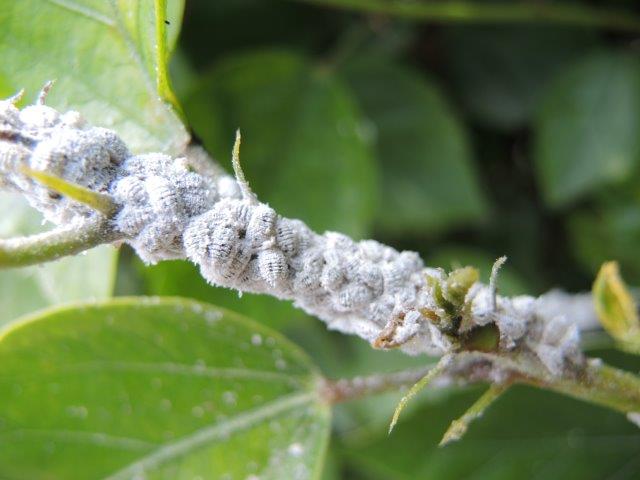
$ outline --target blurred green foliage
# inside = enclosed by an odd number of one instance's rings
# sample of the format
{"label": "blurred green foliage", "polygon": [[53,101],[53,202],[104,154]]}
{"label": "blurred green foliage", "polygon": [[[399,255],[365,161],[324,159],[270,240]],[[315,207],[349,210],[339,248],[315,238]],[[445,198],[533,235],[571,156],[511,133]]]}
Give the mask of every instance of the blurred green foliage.
{"label": "blurred green foliage", "polygon": [[[504,254],[510,258],[499,278],[500,291],[507,294],[540,293],[552,287],[588,291],[602,261],[616,259],[630,284],[640,285],[640,104],[639,9],[632,0],[614,2],[623,14],[594,16],[593,8],[612,6],[605,1],[553,2],[437,2],[442,5],[474,5],[455,16],[412,13],[429,3],[388,1],[387,6],[412,5],[400,17],[380,12],[381,1],[333,0],[327,3],[357,7],[356,11],[328,8],[323,1],[188,0],[181,27],[181,2],[169,2],[166,46],[169,51],[182,28],[171,65],[171,77],[193,136],[224,166],[229,168],[234,129],[243,131],[242,161],[247,177],[260,198],[287,215],[303,219],[318,230],[339,230],[359,238],[373,237],[399,248],[417,250],[430,265],[449,268],[471,264],[478,267],[485,282],[494,259]],[[391,479],[434,479],[637,478],[640,473],[637,429],[620,416],[547,393],[517,388],[498,401],[462,442],[439,450],[435,447],[447,425],[479,393],[448,390],[425,392],[407,410],[391,438],[385,434],[399,392],[336,407],[333,439],[324,478]],[[128,8],[127,2],[76,1],[0,1],[0,92],[5,96],[24,85],[32,96],[45,79],[60,79],[50,98],[54,107],[80,109],[93,123],[116,129],[136,150],[176,148],[186,137],[176,115],[157,98],[171,99],[160,86],[163,67],[150,47],[149,11]],[[278,329],[303,347],[328,376],[337,377],[387,371],[425,364],[426,359],[373,350],[362,341],[334,333],[283,301],[211,287],[203,281],[196,268],[185,262],[165,262],[148,268],[125,249],[119,260],[116,293],[189,296],[240,312],[263,324]],[[91,292],[45,299],[15,296],[11,287],[35,289],[40,277],[49,278],[49,267],[20,276],[0,277],[4,309],[0,321],[48,304],[88,295],[109,296],[112,254],[97,253]],[[619,365],[638,370],[638,360],[604,351],[596,353]],[[535,13],[526,22],[500,12],[500,4],[508,14],[513,6]],[[79,257],[78,273],[66,277],[85,285],[85,257]],[[549,13],[564,5],[573,14],[549,22]],[[54,276],[48,282],[64,289],[72,282]],[[23,231],[3,221],[1,234]],[[98,18],[85,15],[96,8]]]}

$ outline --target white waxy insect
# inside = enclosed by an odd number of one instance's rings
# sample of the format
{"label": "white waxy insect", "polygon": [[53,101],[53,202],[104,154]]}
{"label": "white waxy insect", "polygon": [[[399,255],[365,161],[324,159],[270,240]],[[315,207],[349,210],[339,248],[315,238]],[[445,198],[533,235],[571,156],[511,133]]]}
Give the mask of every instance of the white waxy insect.
{"label": "white waxy insect", "polygon": [[294,284],[294,289],[297,291],[315,291],[321,288],[321,283],[320,278],[324,261],[324,260],[321,252],[309,252],[303,259],[301,262],[301,268],[295,273]]}
{"label": "white waxy insect", "polygon": [[344,284],[346,280],[344,268],[337,264],[328,265],[323,268],[321,275],[320,280],[322,287],[330,291],[337,291]]}
{"label": "white waxy insect", "polygon": [[364,307],[371,301],[373,296],[371,290],[365,286],[360,284],[353,284],[347,286],[339,292],[335,298],[335,305],[338,310],[347,312]]}
{"label": "white waxy insect", "polygon": [[384,279],[380,268],[374,264],[368,263],[364,263],[358,267],[357,278],[371,289],[374,296],[378,296],[381,295],[384,289]]}
{"label": "white waxy insect", "polygon": [[289,269],[285,255],[278,249],[273,248],[258,252],[258,264],[261,276],[270,287],[280,289],[285,288],[288,279]]}
{"label": "white waxy insect", "polygon": [[251,217],[248,223],[246,232],[247,242],[256,247],[260,246],[264,243],[270,241],[275,242],[275,225],[277,217],[275,211],[266,205],[262,204],[257,204],[252,210]]}
{"label": "white waxy insect", "polygon": [[298,253],[300,244],[300,237],[298,231],[300,226],[288,219],[281,219],[277,222],[276,231],[276,241],[277,245],[283,252],[283,253],[289,257],[296,255]]}

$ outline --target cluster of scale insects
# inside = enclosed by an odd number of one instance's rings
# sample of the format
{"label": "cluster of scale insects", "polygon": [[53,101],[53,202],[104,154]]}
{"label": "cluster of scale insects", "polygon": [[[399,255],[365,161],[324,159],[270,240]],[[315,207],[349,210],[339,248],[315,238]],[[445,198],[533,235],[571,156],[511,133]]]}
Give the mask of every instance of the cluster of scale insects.
{"label": "cluster of scale insects", "polygon": [[187,258],[199,266],[204,277],[213,284],[242,291],[264,293],[293,301],[297,306],[327,322],[330,328],[357,335],[382,348],[399,347],[408,352],[441,355],[450,351],[461,331],[492,323],[499,329],[501,349],[515,348],[531,332],[526,342],[539,356],[554,357],[552,368],[561,369],[565,359],[577,352],[578,334],[569,321],[537,315],[541,308],[531,296],[496,300],[495,288],[476,283],[470,290],[468,285],[453,303],[464,308],[469,325],[460,324],[458,314],[452,316],[448,304],[438,297],[438,285],[445,286],[444,295],[456,293],[450,278],[440,270],[426,268],[415,252],[400,252],[372,240],[356,242],[336,232],[317,234],[300,221],[281,217],[268,205],[259,201],[249,188],[235,158],[236,178],[220,172],[211,176],[188,158],[175,158],[159,153],[132,155],[122,140],[112,131],[87,125],[77,112],[60,113],[44,104],[45,89],[37,104],[18,110],[15,97],[0,103],[0,185],[20,192],[51,222],[61,225],[85,221],[99,213],[55,192],[24,174],[24,168],[50,174],[110,198],[118,206],[109,219],[111,225],[145,262]]}

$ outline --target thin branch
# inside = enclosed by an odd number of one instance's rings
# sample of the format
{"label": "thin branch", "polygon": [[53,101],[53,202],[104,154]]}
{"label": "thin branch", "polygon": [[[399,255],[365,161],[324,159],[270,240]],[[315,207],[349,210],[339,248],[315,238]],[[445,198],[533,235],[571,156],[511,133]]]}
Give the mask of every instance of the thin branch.
{"label": "thin branch", "polygon": [[[591,360],[578,376],[568,376],[554,377],[519,358],[511,358],[478,352],[462,352],[452,357],[452,361],[440,372],[438,385],[470,385],[476,383],[488,383],[495,386],[469,410],[474,415],[483,409],[509,386],[517,383],[558,392],[586,402],[606,407],[627,415],[630,419],[640,411],[640,377],[629,372],[601,364],[599,360]],[[432,378],[435,364],[430,364],[421,368],[368,376],[362,376],[349,379],[327,380],[322,386],[320,394],[328,402],[333,404],[355,400],[382,393],[399,390],[415,383],[426,377]],[[493,378],[498,370],[502,372],[503,382],[496,386]]]}
{"label": "thin branch", "polygon": [[112,242],[118,240],[122,235],[115,232],[109,227],[107,220],[99,220],[95,221],[88,221],[79,225],[74,225],[55,229],[42,233],[24,237],[5,239],[0,239],[0,269],[5,268],[20,267],[52,261],[65,256],[74,255],[99,245]]}
{"label": "thin branch", "polygon": [[299,0],[318,5],[378,14],[386,14],[409,19],[434,21],[447,23],[451,22],[474,23],[537,23],[556,24],[583,27],[592,27],[640,33],[640,18],[628,11],[591,7],[583,5],[535,2],[505,3],[507,2],[481,3],[466,1],[424,2],[409,2],[402,0]]}
{"label": "thin branch", "polygon": [[454,420],[441,439],[439,446],[443,446],[455,441],[459,440],[463,437],[471,423],[482,416],[487,409],[509,388],[509,384],[492,384],[485,393],[478,398],[467,410],[460,418]]}
{"label": "thin branch", "polygon": [[602,364],[600,361],[592,360],[588,366],[579,376],[572,378],[563,377],[555,379],[534,378],[530,377],[522,378],[519,382],[550,390],[552,390],[591,403],[603,406],[620,412],[629,415],[640,411],[640,377],[632,373]]}
{"label": "thin branch", "polygon": [[445,370],[453,358],[449,355],[444,355],[440,360],[433,368],[429,370],[427,374],[414,384],[409,391],[405,394],[396,407],[388,431],[390,434],[397,423],[402,411],[411,399],[428,385],[433,380]]}
{"label": "thin branch", "polygon": [[355,400],[374,395],[397,390],[413,385],[430,372],[437,363],[432,363],[423,367],[383,374],[378,374],[333,380],[325,380],[321,388],[321,395],[324,400],[332,404],[341,403]]}

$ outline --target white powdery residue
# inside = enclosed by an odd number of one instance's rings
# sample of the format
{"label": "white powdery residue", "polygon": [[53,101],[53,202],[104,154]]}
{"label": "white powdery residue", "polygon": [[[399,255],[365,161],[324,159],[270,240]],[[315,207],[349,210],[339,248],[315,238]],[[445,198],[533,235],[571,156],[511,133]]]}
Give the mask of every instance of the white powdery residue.
{"label": "white powdery residue", "polygon": [[591,293],[571,294],[557,290],[553,290],[542,295],[536,299],[536,313],[539,317],[552,318],[559,316],[565,316],[572,319],[581,331],[600,328],[600,324],[597,315]]}
{"label": "white powdery residue", "polygon": [[536,322],[529,331],[526,341],[527,346],[535,353],[539,359],[553,375],[560,375],[566,365],[580,363],[583,359],[579,346],[580,340],[579,330],[576,324],[565,316],[561,315],[551,318],[536,316]]}
{"label": "white powdery residue", "polygon": [[88,217],[94,213],[88,208],[51,191],[23,173],[22,168],[45,172],[101,193],[106,193],[111,183],[118,173],[121,164],[129,155],[126,145],[114,132],[106,129],[86,126],[77,111],[61,115],[52,108],[42,105],[32,105],[20,111],[9,101],[2,101],[0,107],[0,185],[21,192],[32,206],[44,214],[46,219],[56,224],[67,223],[79,217]]}
{"label": "white powdery residue", "polygon": [[627,413],[627,419],[631,422],[635,424],[636,426],[640,427],[640,412],[631,412]]}
{"label": "white powdery residue", "polygon": [[[329,328],[357,335],[381,348],[400,347],[405,353],[439,355],[450,352],[454,342],[432,321],[433,315],[444,319],[447,315],[426,279],[427,275],[438,284],[447,279],[442,270],[426,268],[417,253],[398,251],[372,240],[356,242],[337,232],[316,233],[300,221],[279,216],[269,205],[259,202],[246,185],[235,180],[210,161],[202,150],[193,146],[186,151],[187,157],[174,159],[161,153],[131,155],[123,141],[112,131],[87,125],[77,112],[60,113],[42,104],[18,110],[11,101],[0,102],[0,186],[19,191],[52,223],[69,225],[99,214],[42,186],[20,171],[23,167],[48,173],[97,192],[111,196],[118,208],[111,225],[146,263],[187,258],[199,266],[203,277],[213,284],[246,292],[263,293],[292,301],[298,307],[326,322]],[[477,283],[468,291],[466,299],[471,315],[465,314],[457,334],[494,322],[500,333],[500,348],[508,351],[522,346],[535,353],[550,373],[559,373],[567,364],[582,361],[578,345],[579,328],[562,309],[566,302],[548,295],[536,300],[531,297],[502,298],[489,286]],[[204,314],[210,323],[216,322],[220,315],[209,311]],[[262,345],[258,336],[253,335],[251,345]],[[281,359],[275,368],[286,368]]]}
{"label": "white powdery residue", "polygon": [[298,457],[302,456],[304,452],[304,448],[302,444],[298,442],[297,442],[290,444],[287,450],[290,455],[294,457]]}

